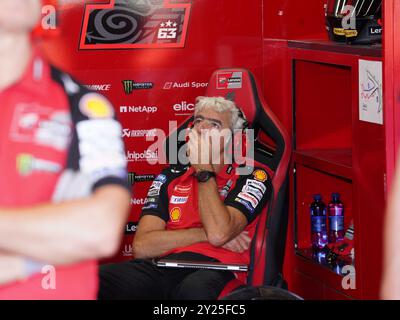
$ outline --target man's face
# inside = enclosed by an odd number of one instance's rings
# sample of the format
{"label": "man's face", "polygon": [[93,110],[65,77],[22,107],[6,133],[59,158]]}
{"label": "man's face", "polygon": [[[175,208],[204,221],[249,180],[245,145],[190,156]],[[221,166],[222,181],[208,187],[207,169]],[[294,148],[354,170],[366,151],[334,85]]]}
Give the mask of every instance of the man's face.
{"label": "man's face", "polygon": [[220,157],[230,140],[232,132],[231,129],[231,112],[227,111],[220,113],[215,111],[211,108],[206,108],[201,111],[195,113],[194,120],[194,129],[201,135],[210,135],[211,139],[212,152],[213,158],[213,164],[218,164],[222,162],[217,159],[218,158],[222,160]]}
{"label": "man's face", "polygon": [[195,112],[194,121],[194,128],[200,133],[205,130],[215,129],[219,131],[223,129],[230,129],[231,119],[231,112],[227,111],[219,113],[210,108],[206,108],[201,111],[196,113]]}
{"label": "man's face", "polygon": [[38,22],[40,16],[41,6],[41,0],[0,0],[0,32],[30,32],[35,26]]}

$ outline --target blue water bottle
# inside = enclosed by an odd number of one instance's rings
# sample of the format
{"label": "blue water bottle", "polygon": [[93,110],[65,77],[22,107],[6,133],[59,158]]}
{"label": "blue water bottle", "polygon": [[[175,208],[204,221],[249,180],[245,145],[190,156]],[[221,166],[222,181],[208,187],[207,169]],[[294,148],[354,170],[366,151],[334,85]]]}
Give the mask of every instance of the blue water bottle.
{"label": "blue water bottle", "polygon": [[313,249],[319,250],[323,248],[328,242],[326,222],[326,206],[323,202],[320,194],[313,195],[314,201],[310,204],[311,224],[311,241]]}

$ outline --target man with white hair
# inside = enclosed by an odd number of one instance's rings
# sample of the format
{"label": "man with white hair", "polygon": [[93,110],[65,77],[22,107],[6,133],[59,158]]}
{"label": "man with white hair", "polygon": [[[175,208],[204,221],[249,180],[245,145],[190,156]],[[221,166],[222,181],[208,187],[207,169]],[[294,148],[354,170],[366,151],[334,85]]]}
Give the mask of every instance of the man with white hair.
{"label": "man with white hair", "polygon": [[117,250],[129,209],[130,191],[126,181],[126,165],[120,125],[114,118],[113,106],[103,96],[89,91],[79,85],[67,75],[47,63],[33,46],[31,40],[31,32],[40,18],[41,0],[0,0],[0,11],[0,178],[0,299],[95,299],[97,292],[98,277],[96,259],[110,256]]}
{"label": "man with white hair", "polygon": [[232,139],[227,145],[224,133],[229,132],[231,137],[234,129],[241,129],[246,121],[234,103],[221,97],[199,97],[195,106],[193,128],[189,130],[188,154],[190,166],[181,172],[168,167],[155,179],[148,192],[133,244],[135,259],[129,262],[102,266],[100,270],[100,284],[99,299],[216,299],[227,283],[236,276],[230,271],[195,269],[181,269],[159,268],[152,263],[151,258],[161,257],[172,260],[188,260],[243,264],[250,264],[249,246],[254,234],[258,216],[270,198],[272,189],[271,180],[267,168],[255,167],[246,175],[238,175],[237,164],[227,162],[225,155],[227,150],[232,147]]}

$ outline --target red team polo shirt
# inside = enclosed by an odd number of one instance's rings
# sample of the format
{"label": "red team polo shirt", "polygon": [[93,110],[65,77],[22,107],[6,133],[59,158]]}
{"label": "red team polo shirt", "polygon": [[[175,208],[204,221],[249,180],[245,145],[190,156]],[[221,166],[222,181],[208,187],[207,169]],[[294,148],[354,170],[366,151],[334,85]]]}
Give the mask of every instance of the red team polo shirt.
{"label": "red team polo shirt", "polygon": [[[23,77],[18,82],[0,92],[0,178],[0,208],[15,208],[71,199],[87,196],[97,188],[107,184],[117,184],[127,187],[125,157],[120,124],[115,120],[113,108],[107,99],[80,86],[69,76],[46,63],[39,54],[35,54]],[[39,273],[24,281],[0,286],[0,299],[95,299],[97,292],[97,265],[94,260],[67,267],[56,267],[55,289],[41,285],[46,274]],[[82,175],[87,185],[74,186],[69,178],[74,175]]]}
{"label": "red team polo shirt", "polygon": [[[199,211],[198,200],[198,182],[194,174],[194,168],[190,168],[179,172],[171,168],[166,168],[154,181],[149,190],[145,205],[142,211],[142,215],[155,215],[166,221],[166,230],[173,230],[202,227]],[[259,215],[265,207],[271,195],[272,188],[271,179],[266,168],[260,165],[254,167],[248,175],[238,175],[234,167],[228,165],[217,175],[216,180],[220,197],[224,204],[239,209],[244,215],[248,222],[245,230],[249,232],[249,237],[253,238]],[[238,253],[219,247],[215,247],[206,241],[188,246],[176,248],[167,253],[192,252],[211,257],[223,263],[231,263],[250,264],[249,250],[243,253]]]}

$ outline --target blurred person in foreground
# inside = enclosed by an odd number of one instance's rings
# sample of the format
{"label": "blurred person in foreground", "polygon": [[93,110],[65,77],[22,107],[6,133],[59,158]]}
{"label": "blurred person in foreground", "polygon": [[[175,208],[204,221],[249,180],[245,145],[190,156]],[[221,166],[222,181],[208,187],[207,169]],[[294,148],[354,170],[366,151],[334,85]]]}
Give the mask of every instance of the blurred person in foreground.
{"label": "blurred person in foreground", "polygon": [[95,299],[98,284],[96,259],[110,256],[117,250],[129,209],[130,192],[126,180],[126,164],[120,124],[115,120],[113,108],[107,99],[82,87],[69,76],[46,62],[31,42],[31,32],[38,23],[42,4],[40,0],[0,0],[0,108],[1,112],[0,139],[0,299]]}
{"label": "blurred person in foreground", "polygon": [[388,300],[400,300],[400,253],[399,249],[400,243],[400,195],[400,157],[398,157],[395,175],[391,192],[388,199],[388,203],[385,216],[384,233],[384,254],[383,277],[381,292],[381,298]]}

